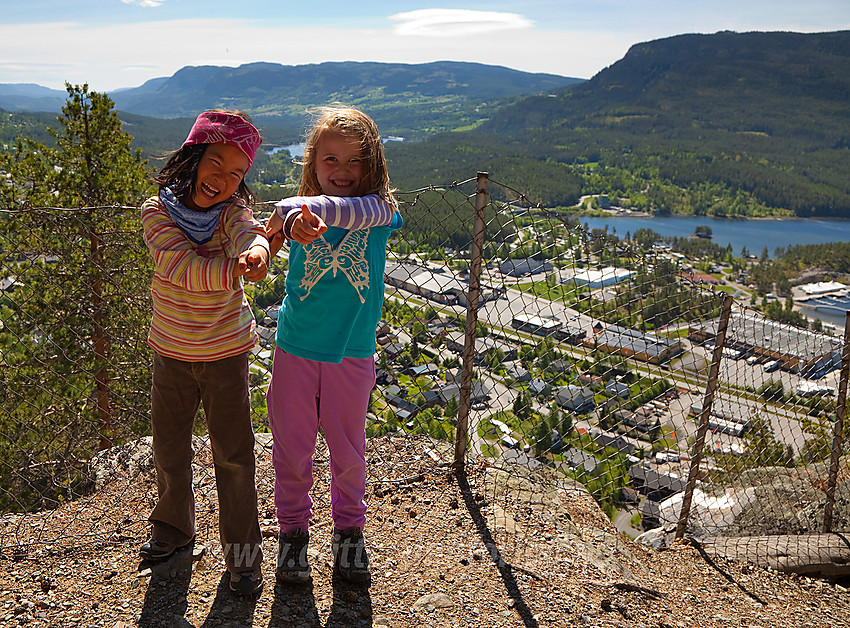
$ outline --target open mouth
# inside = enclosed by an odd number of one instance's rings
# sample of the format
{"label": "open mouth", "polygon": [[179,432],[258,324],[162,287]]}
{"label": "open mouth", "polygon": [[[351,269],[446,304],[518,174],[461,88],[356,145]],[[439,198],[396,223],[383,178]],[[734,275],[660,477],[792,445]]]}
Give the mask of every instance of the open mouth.
{"label": "open mouth", "polygon": [[218,195],[220,192],[220,190],[204,182],[201,182],[199,188],[199,189],[203,195],[211,199]]}

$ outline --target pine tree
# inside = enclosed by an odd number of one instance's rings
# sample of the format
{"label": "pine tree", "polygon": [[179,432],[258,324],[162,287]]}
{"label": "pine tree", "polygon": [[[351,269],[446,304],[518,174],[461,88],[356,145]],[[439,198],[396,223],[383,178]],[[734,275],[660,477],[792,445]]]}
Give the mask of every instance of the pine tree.
{"label": "pine tree", "polygon": [[[56,470],[31,464],[27,468],[42,469],[47,478],[21,480],[26,489],[58,494],[73,490],[75,470],[94,450],[112,445],[119,436],[115,431],[117,424],[138,431],[147,422],[140,417],[149,388],[149,357],[144,343],[150,314],[149,295],[150,262],[141,236],[138,205],[151,190],[146,162],[130,148],[131,136],[123,131],[110,97],[88,90],[88,86],[67,86],[68,98],[59,118],[59,130],[49,129],[56,146],[50,146],[20,137],[11,152],[0,155],[0,170],[8,175],[0,185],[0,200],[4,209],[0,266],[15,276],[18,284],[11,299],[14,314],[4,322],[5,341],[11,344],[4,357],[13,368],[3,370],[3,388],[11,392],[0,405],[0,431],[16,431],[17,454],[29,459],[63,466],[64,485],[56,488]],[[26,507],[25,494],[15,500]]]}

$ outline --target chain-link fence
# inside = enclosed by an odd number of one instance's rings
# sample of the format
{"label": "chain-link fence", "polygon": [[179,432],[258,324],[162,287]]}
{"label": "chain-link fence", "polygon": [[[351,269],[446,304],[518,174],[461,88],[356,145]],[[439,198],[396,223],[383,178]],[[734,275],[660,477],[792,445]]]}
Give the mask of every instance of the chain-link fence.
{"label": "chain-link fence", "polygon": [[[489,482],[469,489],[504,525],[532,502],[536,517],[557,506],[552,496],[582,484],[623,532],[632,537],[659,526],[702,537],[848,531],[848,460],[842,432],[847,369],[841,369],[844,340],[769,320],[760,312],[740,304],[750,299],[729,266],[703,275],[693,267],[697,261],[659,242],[649,231],[621,236],[606,230],[588,230],[574,219],[540,207],[520,193],[483,175],[462,182],[396,194],[405,223],[388,244],[384,317],[377,330],[377,381],[366,428],[370,439],[369,500],[372,511],[396,499],[401,486],[426,481],[426,468],[442,468],[466,483],[466,469],[487,467]],[[150,350],[147,345],[151,267],[135,208],[103,207],[79,210],[25,209],[0,213],[0,370],[0,550],[3,556],[25,555],[35,547],[59,548],[145,537],[146,518],[155,500],[149,437]],[[257,318],[260,341],[251,363],[251,397],[258,442],[258,483],[263,517],[273,518],[270,442],[264,396],[270,372],[276,314],[282,296],[286,265],[285,249],[264,282],[246,288]],[[195,488],[215,483],[202,415],[196,426]],[[316,453],[316,510],[329,507],[325,449]],[[215,497],[198,507],[199,535],[215,537]],[[63,504],[86,499],[91,505],[69,517]],[[511,535],[512,552],[524,552],[522,535]],[[415,508],[444,508],[438,495]]]}

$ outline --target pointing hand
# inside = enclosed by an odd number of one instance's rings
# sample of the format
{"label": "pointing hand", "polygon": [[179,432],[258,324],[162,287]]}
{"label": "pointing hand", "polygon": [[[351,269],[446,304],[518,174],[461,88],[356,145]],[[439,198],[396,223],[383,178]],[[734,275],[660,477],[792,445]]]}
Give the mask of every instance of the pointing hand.
{"label": "pointing hand", "polygon": [[327,231],[327,226],[322,219],[311,212],[308,206],[305,203],[302,207],[302,214],[296,217],[292,225],[291,232],[292,239],[304,245],[309,244]]}

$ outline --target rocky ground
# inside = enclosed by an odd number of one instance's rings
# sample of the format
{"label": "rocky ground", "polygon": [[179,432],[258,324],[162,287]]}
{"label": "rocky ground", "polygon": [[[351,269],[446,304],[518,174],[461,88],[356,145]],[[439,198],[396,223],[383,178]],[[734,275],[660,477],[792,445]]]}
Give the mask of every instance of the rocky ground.
{"label": "rocky ground", "polygon": [[206,448],[199,440],[196,475],[200,547],[157,566],[140,565],[136,551],[147,535],[146,520],[156,494],[147,442],[107,453],[93,468],[98,488],[90,495],[52,511],[0,518],[0,626],[117,627],[133,626],[258,627],[508,627],[610,626],[644,628],[737,626],[758,627],[818,627],[850,625],[850,598],[843,583],[800,577],[712,557],[686,541],[657,552],[621,537],[585,490],[539,475],[481,465],[459,478],[448,473],[452,452],[425,439],[385,437],[370,442],[369,519],[367,535],[373,567],[371,587],[354,587],[333,579],[331,570],[327,456],[321,447],[316,456],[315,518],[311,551],[315,579],[310,587],[275,586],[273,573],[277,531],[273,513],[269,442],[263,437],[258,444],[260,506],[265,542],[265,589],[257,598],[240,599],[230,594],[217,540],[215,491]]}
{"label": "rocky ground", "polygon": [[846,283],[850,282],[850,274],[838,272],[825,267],[813,266],[805,269],[792,279],[793,284],[798,284],[822,281],[837,281],[842,283]]}

